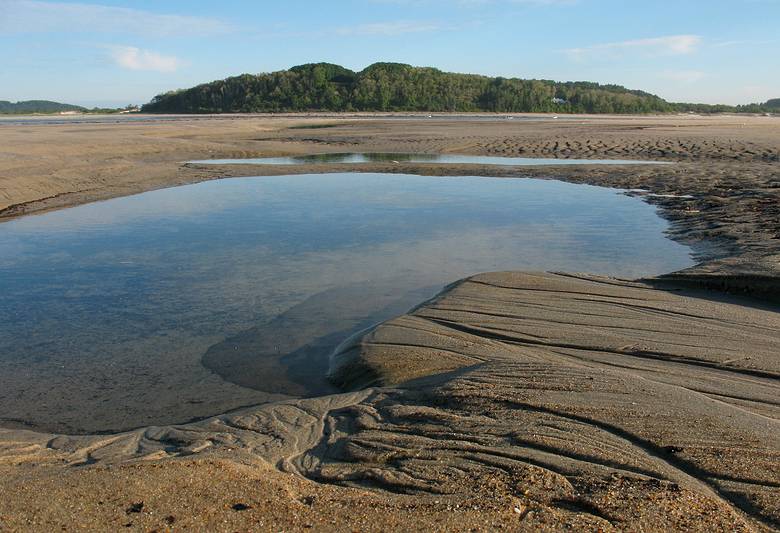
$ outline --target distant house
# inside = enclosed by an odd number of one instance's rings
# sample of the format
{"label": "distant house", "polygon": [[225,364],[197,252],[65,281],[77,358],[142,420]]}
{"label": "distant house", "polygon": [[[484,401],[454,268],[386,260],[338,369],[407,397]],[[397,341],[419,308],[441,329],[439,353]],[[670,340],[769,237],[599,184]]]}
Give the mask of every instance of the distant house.
{"label": "distant house", "polygon": [[565,104],[568,102],[564,99],[555,97],[551,99],[554,104]]}

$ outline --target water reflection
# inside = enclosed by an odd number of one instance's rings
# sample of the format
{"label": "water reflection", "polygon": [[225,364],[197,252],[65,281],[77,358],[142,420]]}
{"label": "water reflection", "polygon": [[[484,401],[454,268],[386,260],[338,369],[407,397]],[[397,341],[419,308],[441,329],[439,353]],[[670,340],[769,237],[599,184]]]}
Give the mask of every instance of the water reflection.
{"label": "water reflection", "polygon": [[119,430],[142,425],[172,423],[223,412],[238,406],[330,391],[322,376],[328,350],[351,332],[404,311],[454,280],[478,272],[496,270],[553,270],[588,271],[630,277],[662,273],[691,265],[688,249],[665,238],[666,225],[651,206],[613,190],[552,181],[346,173],[229,179],[167,189],[0,223],[0,424],[70,432]]}
{"label": "water reflection", "polygon": [[519,166],[584,165],[625,165],[629,164],[652,165],[672,164],[667,162],[613,159],[577,159],[535,158],[513,157],[478,156],[455,154],[388,153],[323,153],[298,156],[253,158],[192,160],[187,163],[196,164],[221,165],[232,164],[291,165],[338,163],[404,163],[471,164]]}

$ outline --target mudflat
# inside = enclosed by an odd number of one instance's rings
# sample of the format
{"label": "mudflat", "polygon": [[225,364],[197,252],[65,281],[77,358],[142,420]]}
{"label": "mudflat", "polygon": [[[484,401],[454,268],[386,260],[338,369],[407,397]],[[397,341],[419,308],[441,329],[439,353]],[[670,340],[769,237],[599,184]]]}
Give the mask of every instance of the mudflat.
{"label": "mudflat", "polygon": [[[232,176],[356,170],[392,172],[538,177],[634,189],[673,223],[672,237],[693,246],[701,265],[652,280],[628,281],[583,274],[505,272],[477,275],[453,284],[435,298],[342,344],[332,356],[329,375],[344,393],[263,405],[185,425],[146,428],[113,435],[71,436],[0,429],[0,529],[171,529],[400,530],[410,525],[433,530],[667,530],[766,531],[780,528],[780,411],[780,317],[777,306],[780,241],[780,119],[772,117],[567,117],[554,120],[469,121],[443,118],[405,120],[358,117],[269,117],[241,116],[114,124],[0,125],[0,193],[4,217],[10,217],[167,186]],[[534,168],[394,163],[308,165],[301,167],[191,165],[186,160],[360,151],[637,159],[675,162],[668,166]]]}

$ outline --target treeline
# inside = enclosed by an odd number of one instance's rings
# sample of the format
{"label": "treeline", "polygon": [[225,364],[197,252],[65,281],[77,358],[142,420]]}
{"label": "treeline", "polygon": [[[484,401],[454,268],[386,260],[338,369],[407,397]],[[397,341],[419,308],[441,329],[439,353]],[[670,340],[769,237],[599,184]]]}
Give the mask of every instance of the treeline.
{"label": "treeline", "polygon": [[676,111],[685,112],[691,112],[704,114],[713,113],[780,113],[780,98],[767,100],[765,103],[757,103],[733,106],[716,104],[708,104],[680,103],[674,104]]}
{"label": "treeline", "polygon": [[449,73],[433,68],[423,68],[394,63],[376,63],[357,73],[335,64],[318,63],[298,66],[282,71],[254,75],[246,74],[159,95],[142,107],[142,112],[159,113],[215,113],[325,111],[522,112],[589,113],[649,113],[678,111],[677,106],[649,93],[617,86],[585,82],[560,82]]}
{"label": "treeline", "polygon": [[88,111],[84,108],[79,106],[61,103],[45,100],[34,100],[14,102],[0,100],[0,114],[23,114],[46,113],[55,113],[71,111],[80,112]]}

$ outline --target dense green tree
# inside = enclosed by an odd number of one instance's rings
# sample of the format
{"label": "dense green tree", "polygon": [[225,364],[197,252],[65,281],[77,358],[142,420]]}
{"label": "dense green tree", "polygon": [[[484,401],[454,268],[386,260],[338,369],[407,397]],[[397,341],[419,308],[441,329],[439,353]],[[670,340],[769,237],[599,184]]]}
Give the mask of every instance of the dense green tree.
{"label": "dense green tree", "polygon": [[71,111],[80,112],[84,112],[88,111],[84,107],[44,100],[30,100],[28,101],[22,101],[14,103],[9,101],[0,101],[0,114],[18,114],[41,113],[55,113]]}
{"label": "dense green tree", "polygon": [[376,63],[357,73],[330,63],[312,63],[293,67],[289,70],[254,75],[246,74],[159,95],[143,107],[143,112],[194,113],[314,111],[319,110],[467,112],[471,111],[516,112],[599,113],[715,112],[728,111],[761,112],[768,104],[734,107],[694,104],[672,104],[652,94],[615,85],[602,85],[590,82],[560,82],[511,78],[496,78],[467,74],[446,73],[434,68],[424,68],[396,63]]}

